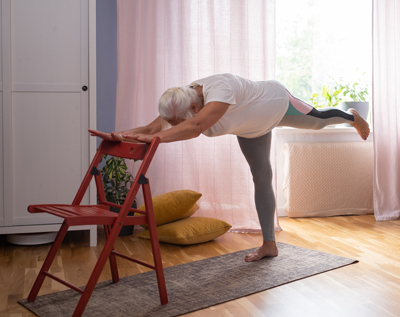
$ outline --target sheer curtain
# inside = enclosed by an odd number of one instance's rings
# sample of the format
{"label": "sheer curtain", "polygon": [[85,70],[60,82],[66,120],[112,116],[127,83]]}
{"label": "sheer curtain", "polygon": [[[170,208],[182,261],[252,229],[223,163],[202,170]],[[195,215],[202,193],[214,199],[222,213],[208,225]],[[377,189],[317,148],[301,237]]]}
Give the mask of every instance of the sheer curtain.
{"label": "sheer curtain", "polygon": [[[116,130],[119,131],[147,124],[158,116],[158,99],[168,87],[185,85],[197,79],[214,74],[228,72],[255,80],[273,79],[275,75],[275,0],[221,0],[217,1],[177,0],[164,1],[148,0],[125,1],[119,0],[118,4],[118,74],[117,97]],[[222,219],[232,224],[233,230],[244,231],[260,231],[258,219],[254,204],[254,191],[250,170],[240,150],[236,137],[230,135],[214,138],[208,138],[204,136],[187,141],[161,144],[149,172],[153,195],[180,189],[191,189],[204,194],[199,202],[200,208],[196,215]],[[280,229],[276,218],[276,230]]]}
{"label": "sheer curtain", "polygon": [[400,0],[374,0],[373,17],[373,102],[375,165],[374,172],[374,202],[375,218],[379,221],[398,219],[400,215],[400,95]]}

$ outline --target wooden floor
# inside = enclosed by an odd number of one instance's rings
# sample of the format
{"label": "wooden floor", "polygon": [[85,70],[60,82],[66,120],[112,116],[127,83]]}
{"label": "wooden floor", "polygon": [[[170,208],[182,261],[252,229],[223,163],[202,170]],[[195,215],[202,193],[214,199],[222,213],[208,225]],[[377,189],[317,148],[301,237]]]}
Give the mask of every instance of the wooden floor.
{"label": "wooden floor", "polygon": [[[190,317],[223,316],[308,316],[335,316],[370,317],[400,316],[400,221],[376,222],[373,215],[340,217],[299,219],[279,218],[283,231],[277,233],[277,241],[326,252],[359,260],[359,263],[311,277],[223,304],[185,315]],[[49,249],[49,245],[39,246],[15,246],[7,243],[5,237],[0,236],[0,316],[34,316],[30,312],[18,304],[17,300],[27,297],[35,277]],[[84,285],[100,251],[100,247],[88,247],[89,237],[83,232],[69,232],[51,270],[53,274],[66,279],[76,285]],[[262,239],[260,234],[246,234],[229,233],[209,243],[186,247],[162,244],[163,263],[165,267],[189,262],[253,247],[260,245]],[[133,254],[141,253],[143,260],[150,260],[151,256],[149,242],[136,238],[135,232],[133,236],[118,238],[117,250]],[[136,274],[147,270],[127,261],[119,260],[120,276]],[[60,291],[66,289],[63,285],[46,278],[41,294]],[[100,277],[101,281],[110,280],[109,266]],[[100,230],[99,245],[104,244],[104,237]]]}

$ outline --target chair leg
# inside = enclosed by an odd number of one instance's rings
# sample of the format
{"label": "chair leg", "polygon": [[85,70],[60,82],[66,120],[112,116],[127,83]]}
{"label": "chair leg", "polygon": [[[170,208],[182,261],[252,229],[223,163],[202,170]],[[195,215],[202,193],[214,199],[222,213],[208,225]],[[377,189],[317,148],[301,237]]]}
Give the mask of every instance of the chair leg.
{"label": "chair leg", "polygon": [[[109,257],[109,261],[111,270],[112,278],[113,282],[115,283],[119,282],[119,277],[116,259],[116,255],[111,252]],[[111,226],[107,225],[104,226],[104,227],[106,239],[108,239],[111,230]],[[113,246],[112,251],[114,251],[114,247]]]}
{"label": "chair leg", "polygon": [[154,215],[152,202],[149,184],[143,184],[143,193],[146,209],[147,220],[151,243],[155,268],[159,290],[161,304],[165,305],[168,303],[168,299],[165,281],[160,250],[158,237],[156,228],[156,224]]}
{"label": "chair leg", "polygon": [[73,314],[73,317],[77,317],[82,315],[91,296],[99,278],[102,271],[108,258],[110,258],[111,251],[112,251],[116,240],[120,231],[120,228],[116,228],[119,226],[115,226],[111,231],[109,235],[102,251],[94,268],[86,286],[82,295]]}
{"label": "chair leg", "polygon": [[58,250],[61,245],[66,234],[68,230],[69,226],[67,226],[64,221],[61,227],[44,262],[35,282],[32,288],[28,297],[28,302],[34,302],[43,283],[46,276],[47,275],[43,274],[49,270]]}

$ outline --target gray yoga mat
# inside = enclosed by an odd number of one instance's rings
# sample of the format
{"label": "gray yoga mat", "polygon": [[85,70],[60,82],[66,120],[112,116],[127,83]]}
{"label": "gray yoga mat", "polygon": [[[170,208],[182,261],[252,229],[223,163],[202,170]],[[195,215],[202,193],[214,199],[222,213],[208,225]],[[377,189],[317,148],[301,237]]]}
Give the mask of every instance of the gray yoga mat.
{"label": "gray yoga mat", "polygon": [[[111,281],[102,282],[97,285],[85,310],[83,316],[125,316],[176,316],[225,302],[321,273],[358,262],[351,259],[286,244],[278,242],[279,256],[272,258],[266,258],[256,262],[245,262],[244,257],[251,249],[166,268],[164,270],[169,301],[166,306],[160,305],[157,282],[154,271],[139,274],[122,278],[115,284]],[[70,290],[39,296],[34,303],[30,303],[25,299],[18,302],[41,317],[49,316],[72,316],[80,296],[77,292]]]}

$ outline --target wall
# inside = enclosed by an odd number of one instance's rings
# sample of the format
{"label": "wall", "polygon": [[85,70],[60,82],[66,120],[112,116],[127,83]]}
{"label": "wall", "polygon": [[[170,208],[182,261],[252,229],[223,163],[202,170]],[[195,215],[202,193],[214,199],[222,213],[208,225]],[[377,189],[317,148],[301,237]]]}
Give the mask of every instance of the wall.
{"label": "wall", "polygon": [[[108,132],[114,131],[115,127],[116,98],[117,78],[117,7],[116,0],[96,0],[96,27],[97,35],[96,34],[97,55],[97,130]],[[98,138],[98,146],[101,140]]]}

